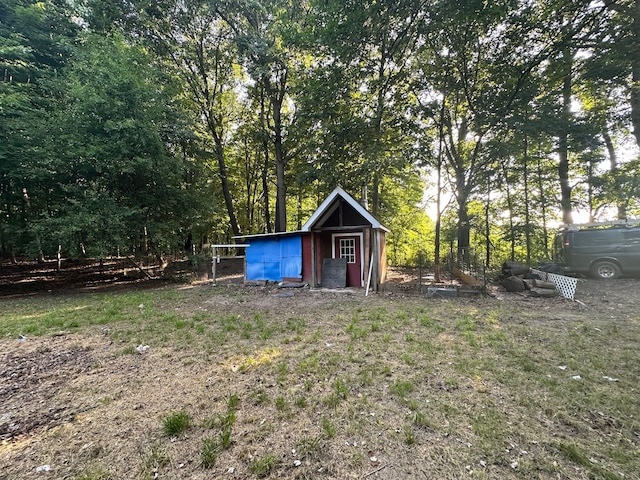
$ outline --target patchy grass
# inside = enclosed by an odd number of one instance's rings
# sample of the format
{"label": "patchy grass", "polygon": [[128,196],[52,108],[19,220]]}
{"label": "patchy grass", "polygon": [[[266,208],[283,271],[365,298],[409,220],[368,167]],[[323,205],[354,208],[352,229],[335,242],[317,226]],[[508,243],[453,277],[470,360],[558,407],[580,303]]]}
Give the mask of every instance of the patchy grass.
{"label": "patchy grass", "polygon": [[187,412],[182,411],[178,412],[173,412],[162,418],[163,433],[167,436],[171,436],[178,435],[186,431],[191,425],[191,421],[190,416]]}
{"label": "patchy grass", "polygon": [[[367,298],[297,291],[293,297],[278,297],[267,289],[174,286],[153,291],[5,299],[0,304],[0,357],[8,378],[25,378],[20,368],[77,344],[91,357],[88,372],[69,367],[56,385],[24,381],[17,387],[33,394],[19,405],[9,396],[0,399],[13,421],[43,415],[28,434],[35,439],[29,446],[9,437],[0,448],[0,458],[9,478],[28,478],[39,464],[49,463],[58,478],[219,478],[231,471],[237,478],[361,478],[381,466],[388,478],[556,478],[631,479],[640,471],[640,364],[637,349],[640,339],[640,307],[583,300],[589,307],[559,299],[449,300],[374,295]],[[67,420],[48,430],[42,429],[51,410]],[[630,283],[629,303],[635,300],[636,283]],[[148,352],[136,353],[139,344],[150,345]],[[57,359],[56,371],[66,366]],[[42,403],[48,409],[32,410]]]}

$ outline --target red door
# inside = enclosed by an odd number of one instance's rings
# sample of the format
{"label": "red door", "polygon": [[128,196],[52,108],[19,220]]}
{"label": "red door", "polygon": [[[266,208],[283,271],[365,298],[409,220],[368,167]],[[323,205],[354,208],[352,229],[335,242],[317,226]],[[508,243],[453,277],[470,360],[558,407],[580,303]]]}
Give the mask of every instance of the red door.
{"label": "red door", "polygon": [[334,258],[345,258],[347,261],[347,286],[354,287],[363,287],[360,237],[357,235],[341,236],[334,236]]}

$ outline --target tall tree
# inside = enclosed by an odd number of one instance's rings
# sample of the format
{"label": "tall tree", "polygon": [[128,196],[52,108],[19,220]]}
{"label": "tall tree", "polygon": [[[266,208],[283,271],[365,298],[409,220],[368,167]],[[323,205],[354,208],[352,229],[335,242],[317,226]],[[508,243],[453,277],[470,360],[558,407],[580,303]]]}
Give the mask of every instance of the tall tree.
{"label": "tall tree", "polygon": [[[300,62],[299,41],[300,32],[305,23],[308,10],[307,2],[293,2],[289,0],[263,0],[259,2],[232,2],[219,8],[218,11],[234,34],[234,39],[246,70],[255,83],[259,93],[260,117],[264,138],[269,140],[274,155],[276,184],[276,208],[275,231],[287,231],[287,188],[286,173],[287,165],[296,154],[297,149],[294,142],[287,139],[295,121],[295,106],[291,95],[292,85],[295,81],[297,66]],[[268,100],[269,112],[264,111],[263,99]],[[265,160],[269,153],[269,149],[264,149]]]}
{"label": "tall tree", "polygon": [[631,114],[634,135],[638,146],[640,146],[640,0],[603,0],[604,5],[613,13],[612,18],[613,26],[612,30],[615,46],[618,53],[618,59],[624,64],[628,61],[631,80],[628,84],[630,96]]}
{"label": "tall tree", "polygon": [[67,11],[63,2],[51,1],[37,1],[0,0],[0,234],[2,255],[24,253],[25,245],[32,244],[31,252],[35,255],[39,252],[39,239],[34,237],[32,222],[47,207],[42,195],[35,195],[38,191],[46,194],[48,187],[48,170],[45,152],[47,139],[45,115],[56,107],[59,95],[54,81],[61,73],[71,56],[78,27],[70,20],[71,12]]}
{"label": "tall tree", "polygon": [[152,49],[160,61],[173,70],[184,82],[185,92],[197,111],[197,118],[200,122],[201,133],[210,139],[212,156],[217,165],[217,173],[228,218],[229,226],[233,235],[240,235],[227,159],[227,149],[236,117],[234,113],[237,81],[237,58],[233,40],[233,32],[219,14],[217,3],[204,0],[185,2],[170,0],[151,2],[140,0],[132,2],[114,0],[102,2],[94,1],[92,7],[94,28],[113,29],[114,25],[129,34],[133,40],[143,40],[146,46]]}
{"label": "tall tree", "polygon": [[469,254],[471,225],[467,206],[473,195],[482,183],[482,173],[491,158],[486,154],[484,146],[496,127],[507,115],[537,59],[518,59],[514,55],[515,38],[523,35],[510,2],[470,2],[464,3],[442,1],[437,4],[433,13],[433,30],[426,34],[420,58],[420,67],[414,74],[416,78],[414,88],[424,108],[423,113],[443,130],[443,151],[457,205],[458,225],[458,253],[463,257]]}
{"label": "tall tree", "polygon": [[314,97],[314,104],[319,106],[316,118],[325,129],[323,136],[330,145],[326,153],[326,165],[335,171],[338,166],[344,177],[343,182],[354,182],[357,189],[363,185],[369,187],[372,213],[376,214],[381,207],[380,186],[385,178],[391,178],[403,171],[410,156],[406,153],[410,147],[412,126],[408,123],[406,114],[409,107],[408,81],[410,77],[411,61],[418,44],[421,26],[427,12],[420,1],[397,2],[384,0],[379,2],[317,2],[316,36],[321,44],[316,49],[321,65],[318,72],[327,83],[319,88]]}
{"label": "tall tree", "polygon": [[43,244],[49,251],[59,245],[71,255],[86,254],[102,256],[118,251],[164,253],[177,250],[185,239],[183,233],[195,216],[197,210],[206,208],[204,204],[197,201],[196,190],[187,187],[188,178],[202,173],[193,171],[198,167],[182,155],[181,145],[189,135],[180,116],[180,105],[175,102],[177,91],[173,82],[150,67],[149,55],[140,48],[127,44],[119,35],[106,38],[86,34],[70,65],[65,71],[63,97],[64,108],[53,112],[47,118],[49,125],[47,132],[52,140],[45,150],[50,178],[47,187],[47,209],[35,223]]}

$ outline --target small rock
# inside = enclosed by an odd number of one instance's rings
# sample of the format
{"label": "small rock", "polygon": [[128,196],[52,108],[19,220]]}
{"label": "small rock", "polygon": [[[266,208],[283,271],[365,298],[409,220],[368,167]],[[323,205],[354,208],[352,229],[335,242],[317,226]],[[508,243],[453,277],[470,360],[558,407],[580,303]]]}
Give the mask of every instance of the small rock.
{"label": "small rock", "polygon": [[51,469],[50,465],[46,464],[44,465],[42,465],[36,468],[36,473],[49,472]]}
{"label": "small rock", "polygon": [[579,375],[575,375],[571,377],[573,378],[571,379],[576,380],[581,380],[581,376]]}
{"label": "small rock", "polygon": [[295,460],[293,463],[295,467],[297,467],[301,466],[302,462],[299,460]]}

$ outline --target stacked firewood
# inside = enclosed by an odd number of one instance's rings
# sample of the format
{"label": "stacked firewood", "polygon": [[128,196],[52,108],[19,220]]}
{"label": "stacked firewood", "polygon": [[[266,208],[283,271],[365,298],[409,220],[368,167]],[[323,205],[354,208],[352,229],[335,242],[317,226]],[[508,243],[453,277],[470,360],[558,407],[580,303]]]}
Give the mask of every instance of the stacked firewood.
{"label": "stacked firewood", "polygon": [[543,280],[527,266],[519,262],[508,261],[503,263],[502,268],[502,276],[501,283],[508,292],[526,292],[535,297],[552,297],[558,295],[555,283]]}

